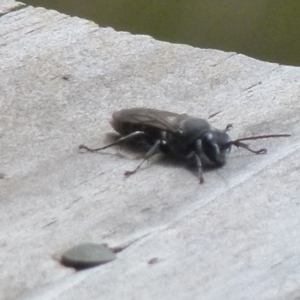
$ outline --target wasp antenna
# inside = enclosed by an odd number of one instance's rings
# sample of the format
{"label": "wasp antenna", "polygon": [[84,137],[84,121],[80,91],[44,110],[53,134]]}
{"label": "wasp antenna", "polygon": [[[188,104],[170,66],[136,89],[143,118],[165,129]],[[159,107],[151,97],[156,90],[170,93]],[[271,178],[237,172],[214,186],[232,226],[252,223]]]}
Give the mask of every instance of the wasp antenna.
{"label": "wasp antenna", "polygon": [[240,141],[253,140],[259,139],[274,138],[285,137],[289,137],[292,135],[288,134],[273,134],[271,135],[266,135],[256,136],[248,137],[237,139],[233,141],[232,141],[228,143],[242,142]]}
{"label": "wasp antenna", "polygon": [[230,142],[230,144],[235,146],[239,148],[243,148],[253,153],[258,154],[265,154],[267,153],[267,149],[266,148],[262,148],[258,150],[254,150],[249,147],[250,146],[237,140],[234,141]]}
{"label": "wasp antenna", "polygon": [[224,147],[226,147],[230,145],[233,145],[237,147],[243,148],[253,153],[258,154],[263,154],[267,153],[267,149],[263,148],[256,150],[251,149],[248,144],[243,143],[242,141],[253,140],[259,139],[272,138],[287,137],[292,136],[289,134],[276,134],[272,135],[266,135],[247,137],[238,139],[231,141],[230,141],[223,146]]}

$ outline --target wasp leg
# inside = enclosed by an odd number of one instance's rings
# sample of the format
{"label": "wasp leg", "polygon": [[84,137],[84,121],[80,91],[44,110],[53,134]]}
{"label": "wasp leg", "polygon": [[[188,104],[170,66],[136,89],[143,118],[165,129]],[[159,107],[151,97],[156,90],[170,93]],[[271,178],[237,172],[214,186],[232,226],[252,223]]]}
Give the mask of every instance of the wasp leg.
{"label": "wasp leg", "polygon": [[267,153],[267,149],[266,148],[262,148],[258,150],[254,150],[252,149],[246,144],[239,141],[233,141],[232,143],[234,146],[243,148],[253,153],[258,154],[265,154]]}
{"label": "wasp leg", "polygon": [[203,173],[202,164],[200,158],[196,153],[195,155],[195,159],[198,170],[198,174],[199,182],[200,184],[204,183]]}
{"label": "wasp leg", "polygon": [[130,171],[127,171],[123,174],[127,177],[131,175],[132,175],[137,172],[146,160],[147,160],[154,155],[161,144],[162,142],[161,140],[157,140],[153,146],[151,148],[146,154],[141,162],[134,170]]}
{"label": "wasp leg", "polygon": [[204,181],[202,165],[200,157],[194,152],[192,153],[188,156],[188,159],[193,159],[195,160],[198,171],[198,175],[199,181],[200,184],[204,183]]}
{"label": "wasp leg", "polygon": [[227,124],[226,128],[225,128],[224,132],[226,132],[230,131],[233,127],[233,125],[231,124]]}
{"label": "wasp leg", "polygon": [[84,145],[79,145],[79,149],[84,149],[90,152],[95,152],[106,149],[106,148],[113,147],[111,146],[122,144],[122,143],[130,140],[136,138],[136,137],[145,135],[145,133],[141,131],[137,131],[130,134],[120,138],[120,139],[115,142],[114,142],[103,147],[93,149],[88,147]]}

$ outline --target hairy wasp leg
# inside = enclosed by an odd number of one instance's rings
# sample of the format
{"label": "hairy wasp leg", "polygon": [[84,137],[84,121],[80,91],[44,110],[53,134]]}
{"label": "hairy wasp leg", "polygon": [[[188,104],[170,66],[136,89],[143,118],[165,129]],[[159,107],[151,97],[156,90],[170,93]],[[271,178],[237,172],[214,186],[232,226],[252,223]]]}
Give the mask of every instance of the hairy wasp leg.
{"label": "hairy wasp leg", "polygon": [[193,159],[195,160],[198,172],[199,183],[201,184],[205,182],[204,181],[202,165],[200,157],[194,152],[192,152],[188,157],[189,159]]}
{"label": "hairy wasp leg", "polygon": [[243,148],[253,153],[258,154],[265,154],[267,153],[267,149],[266,148],[262,148],[258,150],[254,150],[252,149],[246,144],[239,141],[233,141],[232,143],[234,146]]}
{"label": "hairy wasp leg", "polygon": [[151,148],[146,154],[141,162],[134,170],[130,171],[127,171],[123,174],[127,177],[131,175],[132,175],[137,172],[146,160],[147,160],[154,155],[161,144],[162,142],[161,140],[157,140],[153,146]]}
{"label": "hairy wasp leg", "polygon": [[145,134],[145,133],[141,131],[137,131],[122,137],[118,140],[117,141],[107,145],[103,147],[93,149],[88,147],[84,145],[79,145],[79,149],[84,149],[90,152],[95,152],[106,149],[106,148],[113,147],[111,146],[122,144],[122,143],[133,139],[139,136],[144,136]]}

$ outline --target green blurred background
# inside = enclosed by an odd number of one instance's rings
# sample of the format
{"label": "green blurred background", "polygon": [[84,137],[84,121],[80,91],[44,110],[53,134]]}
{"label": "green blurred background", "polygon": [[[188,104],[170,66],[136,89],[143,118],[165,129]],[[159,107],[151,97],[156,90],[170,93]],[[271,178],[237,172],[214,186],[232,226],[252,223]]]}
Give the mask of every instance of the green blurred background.
{"label": "green blurred background", "polygon": [[157,39],[177,43],[182,43],[203,48],[211,48],[242,53],[262,60],[291,65],[300,65],[300,0],[24,0],[27,4],[54,9],[66,14],[82,17],[91,20],[104,27],[111,27],[119,31],[128,31],[134,34],[148,34]]}

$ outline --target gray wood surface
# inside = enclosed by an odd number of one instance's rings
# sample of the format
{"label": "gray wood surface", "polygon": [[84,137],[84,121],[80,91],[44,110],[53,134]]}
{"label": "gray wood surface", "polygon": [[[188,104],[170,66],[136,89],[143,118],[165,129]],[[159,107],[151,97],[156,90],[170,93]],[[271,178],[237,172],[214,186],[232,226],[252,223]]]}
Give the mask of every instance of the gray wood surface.
{"label": "gray wood surface", "polygon": [[[0,299],[144,299],[182,299],[186,300],[205,299],[298,299],[300,276],[300,210],[299,155],[300,69],[256,60],[242,55],[161,42],[148,36],[136,35],[100,27],[92,22],[39,8],[28,7],[0,16],[0,145],[0,171],[4,178],[0,179],[0,283]],[[222,111],[209,121],[219,129],[229,123],[233,124],[232,137],[277,133],[290,133],[293,137],[250,142],[254,148],[268,147],[267,155],[254,155],[243,150],[233,149],[225,167],[204,172],[205,184],[199,185],[195,174],[183,164],[164,157],[153,160],[134,176],[125,180],[123,173],[135,167],[140,160],[135,157],[141,154],[116,147],[107,150],[102,154],[79,154],[78,145],[101,146],[108,142],[107,133],[112,131],[108,121],[113,110],[141,106],[187,113],[205,118],[214,112]],[[117,260],[102,266],[78,273],[59,264],[56,257],[72,246],[83,242],[106,243],[113,247],[128,243],[137,240],[119,254]],[[1,0],[0,13],[8,2],[13,7],[16,3]]]}

